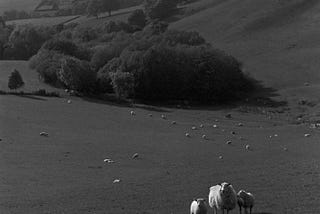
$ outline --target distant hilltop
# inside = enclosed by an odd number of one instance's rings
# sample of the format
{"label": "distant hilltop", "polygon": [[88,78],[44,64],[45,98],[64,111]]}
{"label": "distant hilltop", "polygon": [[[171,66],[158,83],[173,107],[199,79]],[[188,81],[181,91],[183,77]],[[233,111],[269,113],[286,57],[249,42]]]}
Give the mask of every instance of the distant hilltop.
{"label": "distant hilltop", "polygon": [[42,0],[36,7],[34,11],[40,15],[44,15],[53,16],[59,11],[64,10],[71,10],[74,3],[82,1],[86,1],[84,0]]}

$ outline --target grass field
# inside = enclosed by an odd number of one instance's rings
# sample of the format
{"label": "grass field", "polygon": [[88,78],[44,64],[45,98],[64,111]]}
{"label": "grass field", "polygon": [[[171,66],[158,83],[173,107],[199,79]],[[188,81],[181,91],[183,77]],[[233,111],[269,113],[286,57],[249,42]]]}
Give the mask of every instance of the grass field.
{"label": "grass field", "polygon": [[38,76],[36,72],[28,68],[28,62],[24,61],[0,61],[0,90],[9,91],[8,86],[8,78],[11,73],[15,69],[17,69],[20,73],[25,83],[25,86],[20,89],[26,92],[31,92],[40,89],[45,89],[49,91],[58,91],[58,89],[52,87],[39,81]]}
{"label": "grass field", "polygon": [[[176,214],[188,213],[191,200],[197,197],[207,197],[210,186],[225,181],[231,182],[236,190],[245,189],[255,194],[256,200],[253,214],[289,214],[293,213],[314,214],[319,213],[320,186],[319,151],[320,128],[310,128],[310,123],[320,122],[320,112],[319,33],[318,11],[320,4],[313,0],[271,1],[255,0],[202,0],[191,5],[185,18],[172,24],[173,29],[197,30],[217,47],[224,49],[243,61],[245,70],[262,82],[265,86],[277,89],[273,99],[287,102],[273,108],[249,102],[230,106],[198,107],[182,109],[169,107],[138,105],[128,106],[86,98],[70,97],[65,94],[60,98],[0,95],[0,214],[31,214],[91,213],[134,214],[138,213],[153,214],[171,213]],[[25,91],[41,89],[58,90],[40,83],[35,72],[29,69],[24,61],[0,61],[0,90],[7,90],[7,78],[13,69],[18,69],[26,82]],[[80,22],[85,25],[92,26],[105,21],[88,18]],[[111,158],[116,162],[112,164],[103,163],[105,158]],[[42,131],[49,132],[49,137],[38,136]],[[139,159],[131,159],[134,153],[139,153]],[[229,120],[223,116],[229,113],[233,116]],[[251,146],[251,152],[245,149],[246,144]],[[116,179],[121,179],[120,183],[112,183]],[[301,99],[306,100],[305,104],[299,104]],[[131,110],[136,112],[135,117],[130,114]],[[236,214],[239,210],[234,210],[229,214]],[[168,119],[161,119],[163,113]],[[191,138],[184,136],[188,132]],[[226,141],[233,141],[227,146]],[[219,127],[213,128],[213,123]],[[205,134],[207,139],[201,137]]]}
{"label": "grass field", "polygon": [[0,14],[1,14],[5,11],[14,9],[17,10],[31,11],[35,9],[35,8],[39,3],[42,0],[1,0],[0,3]]}

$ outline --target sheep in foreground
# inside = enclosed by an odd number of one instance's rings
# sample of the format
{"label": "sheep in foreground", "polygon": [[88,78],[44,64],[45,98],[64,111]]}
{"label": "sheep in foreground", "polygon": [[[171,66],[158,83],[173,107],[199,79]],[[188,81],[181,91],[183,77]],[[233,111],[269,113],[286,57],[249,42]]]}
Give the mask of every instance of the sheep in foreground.
{"label": "sheep in foreground", "polygon": [[206,214],[207,212],[207,207],[205,201],[205,199],[200,198],[198,199],[194,199],[191,204],[190,209],[190,214]]}
{"label": "sheep in foreground", "polygon": [[247,211],[248,207],[250,210],[250,214],[252,213],[252,209],[254,205],[254,198],[253,194],[250,193],[243,190],[240,190],[237,195],[239,208],[240,212],[240,214],[242,213],[242,206],[244,209],[246,214],[249,213]]}
{"label": "sheep in foreground", "polygon": [[209,193],[209,204],[211,208],[213,208],[215,214],[217,214],[218,210],[222,210],[222,213],[224,214],[224,210],[227,210],[227,214],[236,207],[237,199],[237,195],[234,189],[230,183],[228,183],[224,182],[224,183],[213,186],[209,188],[210,192]]}
{"label": "sheep in foreground", "polygon": [[46,132],[42,132],[41,131],[40,136],[48,137],[50,135]]}

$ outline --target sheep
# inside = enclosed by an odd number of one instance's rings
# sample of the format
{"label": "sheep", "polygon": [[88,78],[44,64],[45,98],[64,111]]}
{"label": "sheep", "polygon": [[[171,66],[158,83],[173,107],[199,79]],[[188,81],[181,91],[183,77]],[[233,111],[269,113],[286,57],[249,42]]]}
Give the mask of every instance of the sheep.
{"label": "sheep", "polygon": [[236,207],[237,199],[237,194],[231,184],[229,183],[224,182],[224,183],[213,186],[209,188],[210,192],[209,193],[209,206],[213,209],[215,214],[219,213],[218,212],[217,210],[222,210],[222,213],[224,214],[224,210],[227,210],[227,214]]}
{"label": "sheep", "polygon": [[172,121],[171,124],[174,125],[176,124],[176,121]]}
{"label": "sheep", "polygon": [[136,152],[134,155],[133,153],[132,159],[137,159],[139,156],[138,152],[137,154]]}
{"label": "sheep", "polygon": [[206,214],[207,212],[207,208],[206,204],[205,199],[201,198],[197,199],[194,199],[191,204],[190,209],[190,214]]}
{"label": "sheep", "polygon": [[254,205],[254,198],[253,194],[250,193],[243,190],[240,190],[237,195],[239,210],[240,210],[240,214],[242,213],[242,206],[244,209],[246,214],[248,210],[247,211],[248,207],[250,210],[250,214],[252,213],[252,209]]}
{"label": "sheep", "polygon": [[42,132],[41,131],[40,136],[48,137],[50,135],[46,132]]}
{"label": "sheep", "polygon": [[206,135],[202,135],[202,139],[205,139],[206,141],[207,137]]}
{"label": "sheep", "polygon": [[190,137],[190,134],[189,133],[185,133],[186,138],[187,137]]}
{"label": "sheep", "polygon": [[137,114],[133,111],[130,111],[130,113],[133,117],[134,116]]}

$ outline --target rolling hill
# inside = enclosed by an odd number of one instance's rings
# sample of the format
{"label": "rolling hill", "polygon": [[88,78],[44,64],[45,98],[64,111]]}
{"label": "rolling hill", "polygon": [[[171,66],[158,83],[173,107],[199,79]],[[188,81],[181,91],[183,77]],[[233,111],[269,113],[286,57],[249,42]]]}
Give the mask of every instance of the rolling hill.
{"label": "rolling hill", "polygon": [[303,85],[304,82],[310,82],[314,84],[320,84],[320,62],[318,58],[320,51],[320,25],[319,18],[320,2],[316,0],[227,0],[224,1],[216,0],[212,1],[204,0],[191,5],[187,10],[192,12],[189,16],[172,24],[170,28],[184,30],[197,30],[209,41],[216,47],[222,49],[235,56],[243,62],[246,71],[259,80],[261,80],[268,86],[284,89]]}
{"label": "rolling hill", "polygon": [[37,5],[38,5],[41,0],[1,0],[0,3],[0,13],[1,15],[4,11],[9,10],[15,9],[16,10],[21,10],[30,11],[34,10]]}

